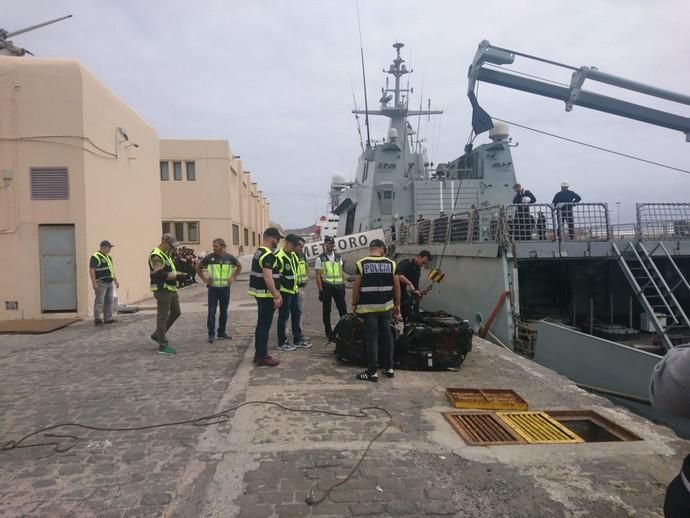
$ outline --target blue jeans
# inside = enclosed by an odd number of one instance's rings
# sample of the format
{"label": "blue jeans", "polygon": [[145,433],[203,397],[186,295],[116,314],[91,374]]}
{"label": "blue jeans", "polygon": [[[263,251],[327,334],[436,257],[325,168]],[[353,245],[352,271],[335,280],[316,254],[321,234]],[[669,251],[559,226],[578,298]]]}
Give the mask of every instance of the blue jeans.
{"label": "blue jeans", "polygon": [[207,288],[208,290],[208,312],[207,323],[208,333],[210,337],[215,336],[215,325],[216,311],[218,304],[220,307],[220,312],[218,324],[218,336],[222,335],[226,333],[226,329],[228,316],[228,309],[230,297],[230,287],[215,287],[211,286]]}
{"label": "blue jeans", "polygon": [[255,360],[260,360],[268,356],[268,341],[274,313],[274,302],[272,298],[260,298],[256,298],[258,313],[257,323],[255,331]]}
{"label": "blue jeans", "polygon": [[300,324],[301,316],[301,311],[299,303],[299,295],[282,293],[283,302],[279,310],[277,329],[278,341],[278,345],[282,345],[287,340],[286,331],[286,325],[288,318],[290,318],[292,330],[293,340],[295,344],[301,342],[302,338],[302,333]]}

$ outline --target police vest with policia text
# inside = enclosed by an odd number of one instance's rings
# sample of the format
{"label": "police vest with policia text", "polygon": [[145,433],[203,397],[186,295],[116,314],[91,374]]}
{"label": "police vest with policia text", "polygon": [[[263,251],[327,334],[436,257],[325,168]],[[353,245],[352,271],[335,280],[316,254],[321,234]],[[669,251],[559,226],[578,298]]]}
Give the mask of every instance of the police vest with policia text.
{"label": "police vest with policia text", "polygon": [[360,290],[357,304],[356,313],[361,314],[391,311],[394,307],[394,276],[396,272],[396,263],[385,257],[365,257],[356,263],[357,274],[361,276]]}

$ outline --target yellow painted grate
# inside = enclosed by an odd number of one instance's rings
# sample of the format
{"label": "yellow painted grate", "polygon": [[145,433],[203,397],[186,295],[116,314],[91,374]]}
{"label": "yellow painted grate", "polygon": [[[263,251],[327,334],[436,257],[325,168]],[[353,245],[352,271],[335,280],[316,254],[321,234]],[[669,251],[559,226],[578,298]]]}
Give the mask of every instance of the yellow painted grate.
{"label": "yellow painted grate", "polygon": [[498,389],[479,389],[457,388],[447,388],[446,393],[449,400],[454,407],[460,409],[506,410],[522,411],[528,410],[528,406],[527,402],[512,390]]}
{"label": "yellow painted grate", "polygon": [[583,443],[583,439],[563,425],[543,412],[496,412],[496,416],[519,435],[525,441],[531,444],[564,444]]}
{"label": "yellow painted grate", "polygon": [[525,442],[518,435],[492,413],[483,413],[463,414],[447,412],[442,414],[456,432],[463,439],[466,444],[484,446],[497,445],[520,444]]}

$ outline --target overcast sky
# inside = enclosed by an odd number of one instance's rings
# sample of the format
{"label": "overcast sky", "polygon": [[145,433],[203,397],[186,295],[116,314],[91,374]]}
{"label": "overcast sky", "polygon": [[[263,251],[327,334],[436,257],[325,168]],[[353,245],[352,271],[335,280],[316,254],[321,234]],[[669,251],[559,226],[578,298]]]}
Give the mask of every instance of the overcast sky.
{"label": "overcast sky", "polygon": [[[0,5],[0,27],[11,30],[70,13],[75,18],[13,39],[39,56],[77,58],[154,127],[161,138],[225,138],[270,199],[272,219],[288,227],[306,226],[326,211],[330,178],[336,171],[352,177],[360,148],[353,115],[353,90],[360,107],[363,103],[355,0],[134,1],[21,0]],[[415,91],[411,104],[418,105],[421,95],[446,112],[431,123],[421,122],[433,162],[449,161],[460,156],[470,128],[470,107],[466,97],[466,72],[480,40],[489,39],[493,44],[575,65],[593,65],[604,71],[690,95],[690,3],[686,0],[546,1],[536,2],[384,1],[360,0],[360,8],[370,105],[375,107],[384,78],[381,69],[393,59],[392,42],[404,41],[403,54],[416,73],[408,76]],[[519,146],[512,151],[518,179],[542,201],[549,201],[563,178],[587,201],[621,202],[621,220],[633,221],[635,201],[690,201],[690,176],[573,145],[514,127],[510,133]],[[480,86],[480,103],[491,115],[687,169],[690,165],[690,145],[681,133],[579,108],[565,114],[563,103],[489,85]],[[568,82],[566,70],[534,66],[519,59],[513,68]],[[621,96],[690,116],[690,107],[615,92]],[[373,138],[385,137],[386,121],[372,121]]]}

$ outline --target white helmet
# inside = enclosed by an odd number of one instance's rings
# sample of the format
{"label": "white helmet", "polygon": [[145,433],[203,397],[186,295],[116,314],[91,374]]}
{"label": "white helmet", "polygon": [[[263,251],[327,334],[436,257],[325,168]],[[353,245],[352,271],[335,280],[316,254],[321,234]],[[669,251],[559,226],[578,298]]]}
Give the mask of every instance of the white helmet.
{"label": "white helmet", "polygon": [[561,182],[561,187],[564,188],[562,187],[568,188],[569,186],[569,182],[565,180]]}

